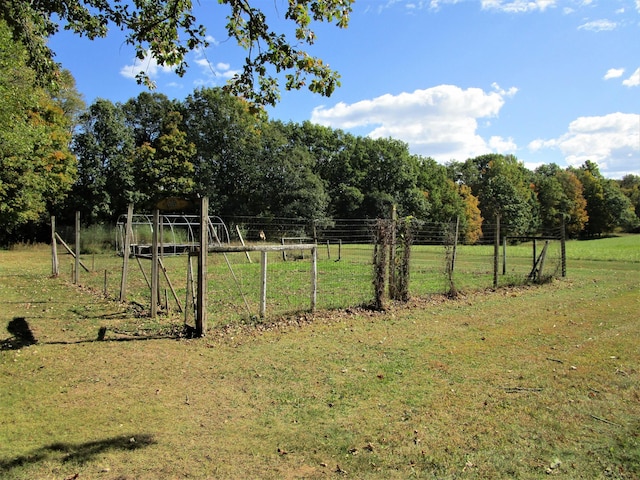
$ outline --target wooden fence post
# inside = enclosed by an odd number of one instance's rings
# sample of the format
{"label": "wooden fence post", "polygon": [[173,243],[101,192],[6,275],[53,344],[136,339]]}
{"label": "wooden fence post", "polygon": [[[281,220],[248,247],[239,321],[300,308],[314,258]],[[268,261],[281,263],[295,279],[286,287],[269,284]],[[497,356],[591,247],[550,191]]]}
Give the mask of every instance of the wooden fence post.
{"label": "wooden fence post", "polygon": [[157,314],[158,298],[159,274],[158,263],[159,265],[158,252],[158,246],[159,234],[158,230],[159,224],[159,211],[156,207],[153,212],[152,238],[151,267],[151,313],[150,311],[151,318],[155,318]]}
{"label": "wooden fence post", "polygon": [[388,290],[389,298],[394,300],[397,299],[397,283],[396,260],[396,242],[397,220],[397,207],[393,203],[391,211],[391,222],[389,236],[389,247],[388,284]]}
{"label": "wooden fence post", "polygon": [[507,238],[506,234],[503,238],[503,243],[502,258],[503,256],[502,273],[504,275],[506,275],[507,263]]}
{"label": "wooden fence post", "polygon": [[125,238],[123,250],[123,263],[120,290],[120,297],[119,295],[120,302],[126,302],[126,289],[128,274],[128,268],[131,244],[132,230],[133,204],[128,204],[127,218],[125,228]]}
{"label": "wooden fence post", "polygon": [[459,219],[460,221],[459,214],[456,218],[455,234],[454,236],[453,249],[451,259],[451,272],[453,273],[455,269],[455,265],[457,253],[457,249],[459,236]]}
{"label": "wooden fence post", "polygon": [[566,241],[565,216],[563,213],[561,223],[561,233],[560,231],[561,239],[561,267],[562,273],[561,271],[562,278],[566,278]]}
{"label": "wooden fence post", "polygon": [[201,197],[200,228],[198,260],[197,291],[196,333],[197,337],[206,335],[207,325],[207,266],[208,244],[208,217],[209,201],[208,197]]}
{"label": "wooden fence post", "polygon": [[494,242],[494,257],[493,288],[498,288],[498,280],[499,258],[500,236],[500,217],[499,213],[496,217],[496,226]]}
{"label": "wooden fence post", "polygon": [[56,223],[55,216],[51,216],[51,233],[52,255],[52,275],[56,277],[59,275],[59,262],[57,252],[57,245],[55,233],[56,227]]}
{"label": "wooden fence post", "polygon": [[76,210],[75,217],[75,262],[73,282],[75,284],[79,283],[80,256],[80,212]]}
{"label": "wooden fence post", "polygon": [[317,300],[317,253],[318,249],[313,247],[311,254],[311,301],[310,308],[311,312],[315,312]]}
{"label": "wooden fence post", "polygon": [[266,302],[267,280],[267,252],[262,250],[261,255],[261,273],[260,296],[260,318],[264,319],[266,315]]}

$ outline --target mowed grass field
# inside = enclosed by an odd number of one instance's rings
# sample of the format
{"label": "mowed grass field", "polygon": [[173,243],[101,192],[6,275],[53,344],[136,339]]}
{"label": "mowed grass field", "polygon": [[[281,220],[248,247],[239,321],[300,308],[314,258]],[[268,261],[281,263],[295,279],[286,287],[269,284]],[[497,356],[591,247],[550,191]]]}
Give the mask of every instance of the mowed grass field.
{"label": "mowed grass field", "polygon": [[260,325],[245,324],[213,329],[205,339],[186,339],[174,334],[183,322],[179,316],[159,327],[135,309],[103,298],[98,289],[72,286],[66,278],[51,278],[49,249],[36,247],[0,252],[0,396],[0,478],[12,479],[353,478],[382,479],[431,478],[640,478],[640,236],[568,243],[568,278],[540,286],[506,287],[494,291],[467,289],[454,301],[435,294],[414,297],[407,305],[393,305],[383,314],[360,309],[327,310]]}

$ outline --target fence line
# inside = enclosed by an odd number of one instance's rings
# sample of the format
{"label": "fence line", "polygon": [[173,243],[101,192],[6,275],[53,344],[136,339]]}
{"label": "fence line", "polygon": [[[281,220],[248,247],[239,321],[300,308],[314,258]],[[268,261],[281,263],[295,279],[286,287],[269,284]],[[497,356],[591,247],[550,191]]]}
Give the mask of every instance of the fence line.
{"label": "fence line", "polygon": [[[291,253],[281,258],[269,258],[269,293],[264,304],[260,287],[261,277],[260,265],[249,260],[246,252],[285,245],[289,251],[304,250],[311,244],[316,245],[317,263],[317,309],[345,308],[375,304],[374,265],[376,226],[379,221],[372,219],[341,219],[312,221],[293,219],[236,217],[223,219],[231,235],[229,242],[237,251],[226,253],[238,279],[231,279],[227,265],[214,254],[210,255],[207,268],[209,291],[208,311],[215,324],[242,322],[248,318],[275,317],[309,310],[309,293],[311,289],[310,256]],[[517,284],[531,279],[538,281],[564,273],[563,246],[561,233],[543,236],[511,235],[509,225],[485,225],[483,238],[472,245],[458,239],[455,221],[446,223],[412,220],[410,230],[395,234],[398,241],[410,234],[412,238],[406,257],[399,245],[385,244],[395,252],[394,263],[385,267],[387,272],[400,273],[401,262],[406,261],[406,286],[394,281],[394,287],[407,288],[408,298],[447,293],[453,289],[462,292],[496,287],[496,263],[500,266],[497,285]],[[98,254],[92,263],[96,272],[82,276],[82,283],[117,299],[123,258],[111,252],[107,254]],[[186,257],[164,256],[158,291],[171,289],[173,298],[189,298],[188,280],[190,273]],[[140,269],[129,271],[129,301],[148,305],[149,289],[144,278],[149,265],[140,265]],[[74,231],[58,225],[56,233],[60,240],[72,242]],[[84,233],[80,240],[82,249],[91,251],[91,238]],[[169,305],[166,294],[164,305],[158,305],[161,311],[181,307]],[[500,255],[496,256],[495,239],[499,239]],[[395,224],[394,229],[408,220],[400,219]],[[389,276],[384,279],[388,292]],[[545,248],[544,259],[538,258]],[[241,237],[246,246],[242,248]]]}

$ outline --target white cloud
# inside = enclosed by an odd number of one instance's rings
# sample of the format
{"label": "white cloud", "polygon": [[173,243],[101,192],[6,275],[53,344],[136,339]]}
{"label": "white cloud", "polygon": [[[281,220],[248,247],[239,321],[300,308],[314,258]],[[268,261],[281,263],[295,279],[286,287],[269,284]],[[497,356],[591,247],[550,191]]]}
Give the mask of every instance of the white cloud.
{"label": "white cloud", "polygon": [[623,68],[615,69],[617,68],[610,68],[606,73],[604,77],[605,80],[621,77],[624,73],[625,69]]}
{"label": "white cloud", "polygon": [[462,0],[430,0],[429,4],[429,8],[436,10],[440,8],[440,5],[445,4],[455,4],[460,2]]}
{"label": "white cloud", "polygon": [[601,19],[599,20],[591,21],[579,26],[578,29],[586,30],[591,31],[597,32],[604,31],[610,31],[616,29],[618,25],[617,23],[606,19]]}
{"label": "white cloud", "polygon": [[148,52],[143,60],[135,59],[133,64],[123,66],[120,71],[121,75],[126,78],[135,79],[137,74],[143,71],[149,78],[154,79],[158,77],[160,73],[169,73],[173,71],[173,68],[169,66],[163,66],[159,65],[154,57]]}
{"label": "white cloud", "polygon": [[544,149],[559,149],[564,156],[567,163],[572,166],[580,166],[587,160],[591,160],[599,164],[602,173],[610,177],[620,177],[626,173],[640,174],[640,114],[627,114],[618,112],[603,116],[581,117],[571,122],[567,132],[558,138],[547,140],[538,139],[529,144],[529,149],[533,151]]}
{"label": "white cloud", "polygon": [[557,2],[556,0],[513,0],[509,1],[501,0],[481,0],[481,5],[482,9],[491,10],[496,10],[508,13],[524,13],[537,10],[544,11],[550,7],[555,7]]}
{"label": "white cloud", "polygon": [[238,73],[240,73],[239,70],[232,70],[230,64],[225,62],[219,62],[214,64],[209,61],[204,50],[194,51],[195,57],[194,63],[200,67],[200,77],[193,82],[197,86],[215,86],[221,84],[220,80],[226,81]]}
{"label": "white cloud", "polygon": [[373,138],[382,138],[391,137],[407,142],[412,153],[429,156],[443,163],[452,159],[462,160],[493,151],[495,146],[506,146],[511,150],[516,148],[512,140],[495,137],[488,144],[478,133],[478,119],[497,116],[506,99],[517,92],[516,88],[504,90],[494,83],[493,91],[486,92],[478,88],[470,88],[465,90],[453,85],[442,85],[409,93],[401,93],[397,95],[386,94],[370,100],[364,100],[351,104],[341,102],[329,108],[323,106],[315,108],[312,113],[311,121],[322,125],[345,129],[364,128],[369,130],[369,136]]}
{"label": "white cloud", "polygon": [[511,137],[506,139],[500,136],[492,136],[489,140],[489,145],[492,151],[505,154],[508,153],[514,153],[518,148],[516,144]]}
{"label": "white cloud", "polygon": [[638,68],[630,77],[621,83],[625,86],[632,87],[640,85],[640,68]]}

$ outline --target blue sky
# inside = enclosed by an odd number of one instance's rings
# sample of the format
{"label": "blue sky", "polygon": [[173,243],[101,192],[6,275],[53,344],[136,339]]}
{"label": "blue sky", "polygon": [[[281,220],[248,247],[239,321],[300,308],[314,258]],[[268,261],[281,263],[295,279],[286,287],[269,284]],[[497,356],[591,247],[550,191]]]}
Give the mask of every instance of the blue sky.
{"label": "blue sky", "polygon": [[[603,175],[617,179],[628,173],[640,174],[640,0],[356,0],[348,29],[342,30],[330,24],[316,24],[317,41],[309,50],[340,72],[342,85],[329,99],[305,91],[283,92],[280,104],[268,110],[270,118],[298,122],[305,120],[371,137],[391,137],[406,141],[412,153],[429,156],[442,163],[469,158],[492,152],[515,155],[529,168],[552,162],[564,167],[581,165],[587,159],[597,162]],[[88,104],[101,97],[121,103],[145,90],[133,77],[142,68],[156,81],[157,91],[181,100],[200,86],[220,86],[241,67],[246,52],[225,37],[226,9],[215,0],[200,0],[197,13],[211,39],[210,48],[189,54],[190,71],[182,78],[149,60],[135,64],[133,51],[119,31],[111,31],[107,39],[89,41],[63,31],[50,41],[58,62],[71,71]],[[285,0],[254,0],[255,6],[264,4],[271,28],[290,28],[284,18]]]}

